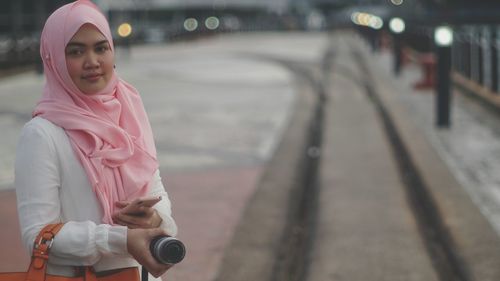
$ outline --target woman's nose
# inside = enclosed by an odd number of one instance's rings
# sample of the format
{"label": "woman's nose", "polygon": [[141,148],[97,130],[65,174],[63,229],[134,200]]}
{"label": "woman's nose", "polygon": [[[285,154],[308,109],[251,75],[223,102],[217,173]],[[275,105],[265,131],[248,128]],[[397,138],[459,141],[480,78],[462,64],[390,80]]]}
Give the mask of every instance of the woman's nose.
{"label": "woman's nose", "polygon": [[89,52],[86,57],[84,65],[85,68],[94,68],[99,66],[100,65],[98,57],[98,55],[93,53],[94,52]]}

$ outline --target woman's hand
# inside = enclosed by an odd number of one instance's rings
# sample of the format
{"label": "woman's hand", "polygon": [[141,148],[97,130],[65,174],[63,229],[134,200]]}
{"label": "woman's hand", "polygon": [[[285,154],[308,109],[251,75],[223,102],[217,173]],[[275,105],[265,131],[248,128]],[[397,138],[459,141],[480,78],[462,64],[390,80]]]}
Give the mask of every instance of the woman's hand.
{"label": "woman's hand", "polygon": [[131,203],[123,201],[116,202],[116,206],[121,210],[113,215],[113,221],[117,224],[126,226],[133,229],[142,228],[148,229],[152,228],[156,228],[160,226],[162,219],[159,215],[156,209],[151,206],[142,206],[135,208],[133,213],[130,213],[127,208]]}
{"label": "woman's hand", "polygon": [[138,262],[146,268],[148,272],[152,274],[155,278],[160,276],[166,272],[173,265],[167,265],[159,263],[153,257],[150,252],[150,246],[151,240],[158,236],[163,235],[168,235],[165,231],[159,228],[151,229],[130,229],[130,227],[127,231],[127,250],[134,258]]}

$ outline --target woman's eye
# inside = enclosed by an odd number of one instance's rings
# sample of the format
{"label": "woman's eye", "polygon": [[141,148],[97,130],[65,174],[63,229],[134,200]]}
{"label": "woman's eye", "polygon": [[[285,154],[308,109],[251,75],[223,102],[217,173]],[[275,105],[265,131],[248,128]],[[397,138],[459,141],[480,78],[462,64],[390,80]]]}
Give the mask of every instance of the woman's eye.
{"label": "woman's eye", "polygon": [[79,49],[70,49],[66,51],[66,54],[72,56],[78,56],[83,54],[83,50]]}
{"label": "woman's eye", "polygon": [[103,53],[109,50],[109,47],[105,45],[100,46],[96,47],[95,51],[98,53]]}

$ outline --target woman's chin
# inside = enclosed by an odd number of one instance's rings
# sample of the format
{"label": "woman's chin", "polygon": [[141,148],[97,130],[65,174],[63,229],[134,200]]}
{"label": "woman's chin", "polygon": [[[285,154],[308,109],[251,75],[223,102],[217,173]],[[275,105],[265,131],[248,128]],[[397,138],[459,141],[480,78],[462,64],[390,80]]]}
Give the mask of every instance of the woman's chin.
{"label": "woman's chin", "polygon": [[105,80],[101,78],[99,81],[97,81],[82,83],[84,85],[80,85],[79,88],[84,94],[89,95],[94,95],[98,93],[103,90],[106,86]]}

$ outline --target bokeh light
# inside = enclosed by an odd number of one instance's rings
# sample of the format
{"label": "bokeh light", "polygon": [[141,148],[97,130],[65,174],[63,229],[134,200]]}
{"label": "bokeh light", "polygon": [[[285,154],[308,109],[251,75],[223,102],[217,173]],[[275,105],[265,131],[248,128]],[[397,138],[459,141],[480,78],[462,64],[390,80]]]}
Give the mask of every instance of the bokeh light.
{"label": "bokeh light", "polygon": [[441,26],[435,29],[434,36],[435,43],[439,46],[450,46],[453,42],[453,31],[450,27],[446,26]]}
{"label": "bokeh light", "polygon": [[210,30],[214,30],[218,28],[220,23],[219,19],[217,17],[211,16],[213,17],[208,17],[205,21],[205,26]]}
{"label": "bokeh light", "polygon": [[404,32],[405,28],[405,22],[401,18],[395,17],[397,18],[392,18],[389,23],[389,27],[391,31],[398,34]]}
{"label": "bokeh light", "polygon": [[402,0],[391,0],[391,3],[398,6],[403,4],[404,1]]}
{"label": "bokeh light", "polygon": [[198,27],[198,21],[196,19],[192,18],[189,18],[184,21],[184,26],[185,30],[190,31],[195,31]]}
{"label": "bokeh light", "polygon": [[128,23],[124,23],[120,24],[117,31],[119,36],[123,37],[124,38],[130,36],[132,32],[132,26]]}
{"label": "bokeh light", "polygon": [[364,26],[370,27],[377,30],[382,28],[384,23],[382,18],[379,17],[371,14],[360,12],[355,12],[351,14],[351,19],[354,24]]}

